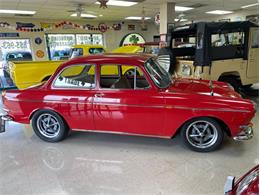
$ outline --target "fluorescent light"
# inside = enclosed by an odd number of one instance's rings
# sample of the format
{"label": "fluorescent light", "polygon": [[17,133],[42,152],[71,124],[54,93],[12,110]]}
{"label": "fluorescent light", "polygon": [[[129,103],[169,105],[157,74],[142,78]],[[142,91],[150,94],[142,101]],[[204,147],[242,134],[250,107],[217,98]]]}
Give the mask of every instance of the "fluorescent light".
{"label": "fluorescent light", "polygon": [[258,4],[259,3],[256,3],[247,5],[241,7],[242,9],[250,7],[257,6]]}
{"label": "fluorescent light", "polygon": [[[187,19],[180,19],[180,23],[181,22],[185,22],[189,20]],[[175,18],[175,22],[178,22],[179,20],[178,18]]]}
{"label": "fluorescent light", "polygon": [[[142,17],[136,16],[130,16],[125,18],[127,20],[142,20]],[[145,17],[145,20],[147,20],[151,19],[151,17]]]}
{"label": "fluorescent light", "polygon": [[212,14],[221,15],[233,13],[232,11],[219,10],[215,10],[213,11],[209,11],[205,13],[210,14]]}
{"label": "fluorescent light", "polygon": [[[127,1],[115,0],[109,0],[107,3],[107,5],[115,6],[119,6],[126,7],[132,6],[138,3],[136,2]],[[100,2],[96,2],[95,4],[100,4]]]}
{"label": "fluorescent light", "polygon": [[0,9],[0,13],[9,14],[22,14],[29,15],[27,14],[32,15],[36,13],[36,11],[32,11],[20,10],[10,10]]}
{"label": "fluorescent light", "polygon": [[176,6],[175,7],[175,11],[179,12],[186,11],[193,9],[192,7]]}
{"label": "fluorescent light", "polygon": [[[97,16],[90,14],[86,14],[82,13],[80,16],[80,17],[91,18],[96,18]],[[75,13],[70,15],[73,17],[76,17],[77,15],[77,13]]]}

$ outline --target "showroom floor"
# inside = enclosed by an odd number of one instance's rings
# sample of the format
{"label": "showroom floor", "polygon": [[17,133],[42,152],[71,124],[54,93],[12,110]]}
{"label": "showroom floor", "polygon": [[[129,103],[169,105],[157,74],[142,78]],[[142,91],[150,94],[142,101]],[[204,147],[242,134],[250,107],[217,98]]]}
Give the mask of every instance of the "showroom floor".
{"label": "showroom floor", "polygon": [[[259,115],[258,111],[253,121],[255,125],[255,135],[252,140],[243,142],[236,142],[231,139],[226,138],[222,148],[216,152],[208,153],[201,153],[193,152],[184,147],[181,142],[179,136],[171,140],[126,136],[91,133],[75,132],[67,139],[62,142],[53,144],[44,142],[34,135],[31,128],[27,125],[23,125],[16,123],[9,123],[6,133],[0,134],[0,195],[11,195],[15,194],[24,195],[44,195],[48,194],[53,195],[88,194],[93,195],[136,194],[140,195],[145,194],[149,195],[204,194],[223,194],[223,189],[226,178],[229,175],[239,176],[258,163],[258,128],[258,121]],[[258,104],[258,98],[254,99]]]}

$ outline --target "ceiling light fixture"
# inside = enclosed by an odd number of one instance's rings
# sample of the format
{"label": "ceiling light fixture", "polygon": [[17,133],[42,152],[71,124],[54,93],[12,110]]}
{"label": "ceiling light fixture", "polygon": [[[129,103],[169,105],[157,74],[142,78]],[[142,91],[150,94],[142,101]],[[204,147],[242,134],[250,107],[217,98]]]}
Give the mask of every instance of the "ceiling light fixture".
{"label": "ceiling light fixture", "polygon": [[20,14],[29,15],[33,15],[37,12],[35,11],[18,10],[10,10],[0,9],[0,13],[7,14]]}
{"label": "ceiling light fixture", "polygon": [[222,15],[233,13],[232,11],[218,10],[215,10],[206,12],[208,14]]}
{"label": "ceiling light fixture", "polygon": [[103,17],[102,13],[101,15],[100,13],[99,17]]}
{"label": "ceiling light fixture", "polygon": [[188,11],[189,10],[193,9],[195,8],[189,7],[179,6],[175,6],[175,11],[178,12]]}
{"label": "ceiling light fixture", "polygon": [[176,22],[180,21],[178,22],[184,22],[188,21],[188,19],[184,19],[184,18],[179,20],[178,18],[175,18],[175,22]]}
{"label": "ceiling light fixture", "polygon": [[[86,14],[82,13],[80,16],[80,17],[87,18],[96,18],[97,16],[90,14]],[[72,17],[77,17],[77,13],[73,13],[75,14],[71,14]]]}
{"label": "ceiling light fixture", "polygon": [[[129,7],[134,5],[138,3],[136,2],[127,1],[113,0],[109,0],[107,3],[107,5],[116,6]],[[100,4],[100,2],[96,2],[95,4]]]}
{"label": "ceiling light fixture", "polygon": [[251,7],[256,6],[259,4],[257,3],[253,3],[255,4],[244,5],[246,6],[241,6],[242,10],[243,9]]}
{"label": "ceiling light fixture", "polygon": [[[125,18],[127,20],[142,20],[142,17],[136,16],[130,16]],[[143,19],[147,20],[151,19],[151,17],[146,17]]]}

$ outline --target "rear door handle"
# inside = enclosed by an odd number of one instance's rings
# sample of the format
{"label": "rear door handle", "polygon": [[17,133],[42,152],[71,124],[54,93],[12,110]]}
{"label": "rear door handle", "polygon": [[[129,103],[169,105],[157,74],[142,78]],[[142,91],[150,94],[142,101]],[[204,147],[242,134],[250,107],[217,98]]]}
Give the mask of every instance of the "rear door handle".
{"label": "rear door handle", "polygon": [[93,96],[95,97],[103,97],[105,95],[101,93],[98,93]]}

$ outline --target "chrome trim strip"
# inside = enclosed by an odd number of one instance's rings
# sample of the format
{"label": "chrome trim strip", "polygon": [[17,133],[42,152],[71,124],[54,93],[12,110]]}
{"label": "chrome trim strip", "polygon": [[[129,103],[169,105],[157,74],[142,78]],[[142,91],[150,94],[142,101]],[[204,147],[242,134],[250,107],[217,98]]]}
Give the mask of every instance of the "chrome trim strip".
{"label": "chrome trim strip", "polygon": [[160,138],[169,139],[172,137],[168,136],[164,136],[150,135],[140,134],[132,133],[122,132],[114,131],[98,130],[90,130],[76,129],[72,129],[72,131],[90,132],[101,133],[112,134],[127,135],[137,136],[146,137],[153,137]]}
{"label": "chrome trim strip", "polygon": [[[209,108],[201,108],[187,107],[181,106],[163,105],[152,105],[146,106],[148,105],[129,104],[121,104],[113,103],[97,102],[93,102],[93,106],[98,105],[103,106],[101,105],[108,106],[121,106],[136,107],[140,107],[155,108],[174,109],[190,110],[195,111],[199,111],[203,110],[208,111],[229,112],[237,112],[246,113],[250,113],[250,111],[248,110],[239,110],[227,108],[215,108],[217,109]],[[42,101],[38,100],[25,100],[27,99],[22,100],[14,99],[10,99],[11,101],[30,102],[38,102],[53,103],[72,104],[92,104],[92,102],[72,102],[66,101],[68,102],[47,100]]]}

